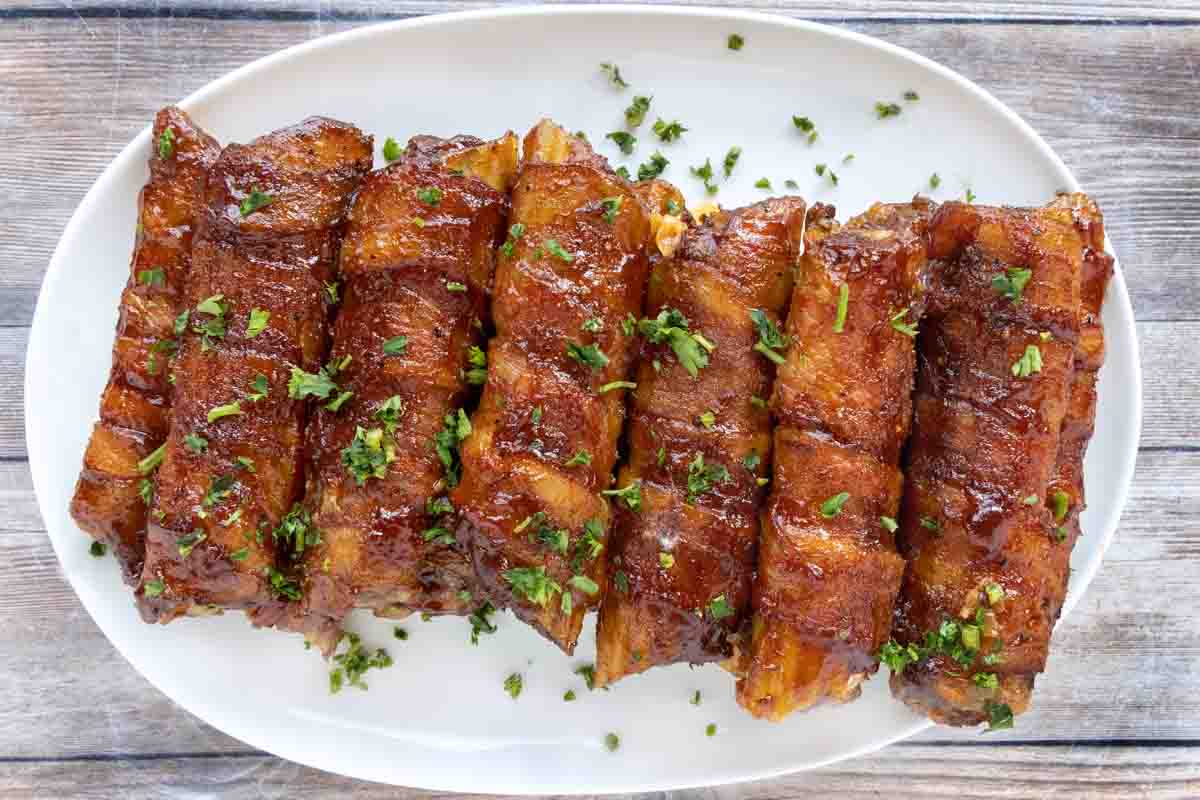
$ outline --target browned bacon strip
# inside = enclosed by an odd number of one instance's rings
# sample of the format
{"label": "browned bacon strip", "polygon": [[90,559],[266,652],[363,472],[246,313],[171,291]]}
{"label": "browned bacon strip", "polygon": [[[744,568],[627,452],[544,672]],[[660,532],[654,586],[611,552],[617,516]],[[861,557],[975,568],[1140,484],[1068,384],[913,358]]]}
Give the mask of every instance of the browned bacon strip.
{"label": "browned bacon strip", "polygon": [[513,195],[510,231],[497,263],[493,312],[497,334],[489,344],[487,385],[472,421],[473,432],[462,444],[463,479],[451,496],[464,518],[462,530],[483,588],[497,606],[508,606],[569,653],[574,648],[586,610],[598,603],[605,579],[604,550],[611,510],[600,492],[609,488],[623,416],[623,389],[612,384],[627,379],[635,353],[635,339],[622,331],[622,319],[640,312],[647,268],[644,246],[649,234],[647,213],[629,185],[581,140],[545,120],[525,138],[523,164]]}
{"label": "browned bacon strip", "polygon": [[795,255],[804,226],[805,203],[798,198],[780,198],[728,212],[717,212],[686,232],[674,258],[656,261],[640,328],[645,339],[628,429],[630,455],[617,483],[641,485],[641,508],[637,511],[621,506],[615,516],[609,567],[612,578],[598,620],[596,682],[602,686],[660,664],[721,660],[731,655],[730,636],[739,629],[749,606],[759,528],[758,513],[770,464],[770,419],[764,400],[770,393],[776,356],[754,351],[760,335],[755,313],[777,325],[790,296]]}
{"label": "browned bacon strip", "polygon": [[304,551],[304,612],[320,619],[300,624],[308,631],[328,629],[354,607],[369,608],[382,616],[403,616],[414,611],[457,614],[474,608],[474,573],[464,549],[454,540],[447,490],[457,483],[457,465],[441,463],[437,437],[454,427],[471,384],[483,382],[482,322],[487,318],[495,249],[505,232],[509,189],[517,169],[519,141],[512,133],[490,144],[471,137],[416,137],[401,160],[366,177],[351,211],[340,259],[345,295],[334,330],[331,361],[351,360],[339,375],[339,385],[354,394],[337,414],[321,413],[309,428],[311,467],[307,500],[322,541]]}
{"label": "browned bacon strip", "polygon": [[[893,670],[893,694],[940,723],[964,725],[988,721],[996,728],[1011,725],[1012,715],[1026,710],[1036,675],[1043,669],[1051,634],[1067,587],[1067,561],[1080,506],[1081,462],[1094,411],[1093,380],[1103,352],[1097,314],[1110,264],[1102,252],[1102,222],[1096,206],[1083,195],[1065,195],[1042,209],[985,208],[949,203],[933,219],[931,231],[934,282],[929,323],[922,335],[914,431],[899,542],[908,564],[897,611],[895,639],[882,654]],[[1081,306],[1081,282],[1086,274],[1086,295]]]}
{"label": "browned bacon strip", "polygon": [[901,492],[900,452],[908,431],[915,356],[913,335],[921,312],[921,278],[926,258],[927,201],[917,200],[908,205],[877,205],[839,230],[832,221],[832,209],[818,207],[810,217],[806,243],[788,317],[789,351],[779,371],[771,404],[779,422],[774,434],[774,483],[763,517],[750,645],[740,664],[746,676],[738,683],[738,702],[754,715],[776,720],[826,699],[846,701],[857,697],[862,679],[876,668],[875,654],[886,639],[903,565],[895,550],[892,532]]}
{"label": "browned bacon strip", "polygon": [[170,360],[177,345],[172,325],[181,307],[185,281],[190,270],[194,221],[202,205],[206,173],[218,155],[220,145],[178,108],[167,107],[157,113],[152,132],[152,151],[149,159],[150,177],[139,197],[138,231],[127,284],[122,294],[110,375],[100,402],[100,419],[91,434],[70,511],[80,527],[113,550],[127,583],[137,583],[144,557],[149,475],[158,459],[168,429],[172,387],[167,378]]}
{"label": "browned bacon strip", "polygon": [[[326,350],[326,315],[331,304],[340,231],[352,193],[372,163],[372,140],[349,124],[312,117],[301,124],[263,136],[246,145],[229,145],[211,170],[203,219],[194,246],[194,266],[188,282],[189,330],[174,368],[176,401],[163,464],[159,470],[138,604],[146,621],[166,622],[184,613],[201,613],[210,607],[244,609],[256,623],[271,624],[298,590],[277,566],[275,539],[294,529],[279,525],[301,492],[301,448],[306,417],[304,387],[335,400],[326,382],[314,377]],[[291,549],[291,536],[280,545]]]}

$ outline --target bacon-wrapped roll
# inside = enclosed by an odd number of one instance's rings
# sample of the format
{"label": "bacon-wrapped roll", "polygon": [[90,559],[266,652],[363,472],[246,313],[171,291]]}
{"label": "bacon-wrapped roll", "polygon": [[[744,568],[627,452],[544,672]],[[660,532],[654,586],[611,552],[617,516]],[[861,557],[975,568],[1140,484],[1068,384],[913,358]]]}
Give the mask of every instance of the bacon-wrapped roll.
{"label": "bacon-wrapped roll", "polygon": [[[1098,209],[1084,195],[1065,195],[1042,209],[987,208],[951,203],[939,210],[931,224],[932,283],[929,319],[922,334],[914,428],[899,541],[907,566],[896,616],[894,637],[881,654],[892,669],[891,688],[897,697],[941,724],[1011,726],[1013,715],[1027,709],[1035,675],[1043,669],[1051,635],[1067,587],[1067,561],[1080,504],[1081,459],[1094,411],[1091,382],[1103,354],[1097,316],[1109,267],[1102,249],[1102,223]],[[1088,274],[1087,301],[1081,305],[1081,282]]]}
{"label": "bacon-wrapped roll", "polygon": [[798,198],[782,198],[708,216],[700,226],[688,229],[673,256],[654,263],[644,314],[638,325],[644,343],[628,425],[629,461],[620,471],[619,485],[641,484],[640,510],[621,507],[616,511],[609,562],[610,584],[599,616],[596,684],[604,685],[659,664],[721,660],[731,655],[730,636],[738,631],[749,606],[759,528],[758,514],[770,465],[771,426],[765,400],[770,394],[776,361],[783,360],[769,331],[777,331],[791,291],[793,267],[804,227],[805,203]]}
{"label": "bacon-wrapped roll", "polygon": [[166,622],[180,615],[219,608],[244,609],[257,624],[272,624],[300,591],[276,557],[276,551],[293,552],[311,534],[290,511],[302,488],[301,460],[307,397],[323,397],[332,410],[339,404],[334,364],[320,368],[326,347],[326,316],[336,293],[335,258],[350,196],[372,164],[372,140],[350,124],[312,117],[301,124],[260,137],[249,144],[227,146],[211,170],[188,283],[189,310],[176,322],[185,339],[172,373],[177,383],[173,417],[155,493],[138,604],[145,620]]}
{"label": "bacon-wrapped roll", "polygon": [[139,195],[138,231],[127,283],[121,297],[111,370],[100,404],[100,416],[88,444],[69,512],[82,529],[113,550],[127,583],[137,584],[145,552],[144,540],[151,482],[150,474],[160,460],[169,424],[172,386],[168,379],[170,361],[178,345],[173,324],[183,305],[184,284],[191,268],[194,222],[202,206],[206,174],[220,151],[219,144],[177,107],[166,107],[156,114],[149,161],[150,177]]}
{"label": "bacon-wrapped roll", "polygon": [[518,169],[519,141],[512,133],[492,143],[461,135],[449,140],[415,136],[401,160],[365,178],[357,194],[340,251],[344,298],[334,328],[331,363],[347,363],[339,372],[339,388],[353,393],[336,414],[321,412],[309,427],[308,506],[322,541],[304,551],[304,613],[313,617],[298,624],[309,632],[327,630],[353,607],[371,608],[381,616],[404,616],[413,611],[459,613],[472,609],[473,568],[454,537],[453,510],[445,493],[459,480],[456,460],[443,461],[456,443],[462,405],[472,384],[482,383],[487,373],[482,350],[482,324],[487,316],[495,249],[504,233],[509,189]]}
{"label": "bacon-wrapped roll", "polygon": [[[468,544],[479,581],[496,607],[509,607],[567,652],[573,651],[586,610],[599,602],[605,579],[605,546],[611,510],[601,492],[609,489],[623,417],[624,388],[635,356],[636,340],[621,323],[641,311],[647,268],[648,214],[632,189],[583,140],[544,120],[524,140],[524,160],[512,198],[511,224],[497,260],[493,312],[496,334],[489,344],[487,382],[468,437],[461,445],[462,481],[450,497],[464,519],[459,533]],[[619,490],[620,502],[637,505],[637,485]]]}
{"label": "bacon-wrapped roll", "polygon": [[763,515],[750,644],[741,657],[737,701],[756,716],[775,720],[825,699],[846,701],[858,696],[862,679],[876,668],[875,654],[886,639],[903,566],[892,539],[903,480],[898,459],[909,428],[916,328],[921,312],[929,204],[919,199],[904,205],[876,205],[839,230],[828,207],[817,206],[811,214],[787,323],[789,343],[786,362],[779,367],[771,405],[779,423],[774,433],[774,483]]}

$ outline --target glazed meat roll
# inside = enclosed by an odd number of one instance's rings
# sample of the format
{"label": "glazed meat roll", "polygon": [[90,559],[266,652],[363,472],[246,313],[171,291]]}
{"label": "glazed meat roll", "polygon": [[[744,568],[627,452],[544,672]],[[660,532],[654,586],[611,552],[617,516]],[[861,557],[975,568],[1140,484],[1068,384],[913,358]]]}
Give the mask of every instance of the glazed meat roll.
{"label": "glazed meat roll", "polygon": [[487,382],[468,435],[461,444],[462,482],[450,493],[454,507],[462,514],[461,539],[467,544],[481,585],[496,607],[508,607],[567,652],[573,652],[586,611],[599,603],[605,580],[605,548],[611,515],[604,492],[627,504],[637,504],[638,485],[609,489],[624,415],[624,393],[636,353],[636,339],[621,323],[641,311],[647,268],[648,213],[631,188],[583,140],[544,120],[524,140],[524,159],[513,194],[510,225],[497,260],[493,312],[496,334],[489,344]]}
{"label": "glazed meat roll", "polygon": [[907,565],[896,617],[895,638],[881,654],[892,669],[892,692],[910,706],[943,724],[1006,727],[1028,706],[1035,676],[1044,668],[1052,630],[1066,593],[1070,548],[1077,531],[1081,494],[1081,462],[1094,415],[1094,378],[1103,353],[1098,313],[1111,264],[1102,251],[1103,232],[1099,211],[1085,195],[1065,195],[1041,209],[987,208],[954,203],[942,207],[931,223],[932,284],[929,319],[922,334],[914,429],[899,540]]}
{"label": "glazed meat roll", "polygon": [[169,379],[171,362],[179,343],[173,325],[184,303],[184,286],[192,264],[192,242],[196,218],[202,208],[206,176],[221,148],[179,108],[166,107],[155,116],[149,162],[150,176],[139,196],[138,227],[128,281],[121,297],[111,370],[100,402],[100,418],[90,437],[69,511],[82,529],[113,550],[127,582],[136,585],[143,565],[147,514],[152,488],[152,473],[161,460],[168,429],[173,386]]}
{"label": "glazed meat roll", "polygon": [[[717,211],[687,230],[673,258],[661,258],[654,264],[643,318],[637,324],[644,345],[631,404],[628,463],[621,469],[619,485],[640,485],[640,508],[618,507],[615,518],[609,566],[611,579],[599,617],[596,681],[600,686],[660,664],[722,660],[731,654],[730,637],[738,631],[748,610],[759,530],[758,513],[770,467],[771,426],[765,400],[770,395],[776,361],[783,361],[778,333],[791,290],[793,267],[804,227],[805,203],[798,198],[779,198],[732,211]],[[668,214],[658,229],[674,225]]]}
{"label": "glazed meat roll", "polygon": [[755,716],[776,720],[824,700],[846,701],[857,697],[863,677],[876,669],[876,653],[887,638],[903,567],[893,539],[901,493],[900,453],[909,429],[917,327],[922,311],[922,279],[926,262],[928,203],[919,199],[908,205],[877,205],[839,229],[829,208],[818,206],[811,215],[787,323],[789,343],[785,362],[779,368],[771,404],[775,416],[773,484],[763,515],[750,640],[740,659],[737,701]]}
{"label": "glazed meat roll", "polygon": [[335,267],[341,229],[353,192],[372,164],[372,140],[350,124],[312,117],[301,124],[260,137],[248,144],[226,146],[211,171],[188,284],[188,307],[175,324],[184,338],[173,372],[176,390],[173,417],[162,463],[158,470],[138,604],[146,621],[167,622],[183,614],[205,613],[225,608],[245,610],[256,624],[273,624],[300,590],[275,555],[295,551],[298,537],[312,534],[296,526],[292,508],[303,490],[302,457],[308,397],[322,399],[321,413],[338,414],[337,365],[320,366],[326,350],[327,316],[336,296]]}

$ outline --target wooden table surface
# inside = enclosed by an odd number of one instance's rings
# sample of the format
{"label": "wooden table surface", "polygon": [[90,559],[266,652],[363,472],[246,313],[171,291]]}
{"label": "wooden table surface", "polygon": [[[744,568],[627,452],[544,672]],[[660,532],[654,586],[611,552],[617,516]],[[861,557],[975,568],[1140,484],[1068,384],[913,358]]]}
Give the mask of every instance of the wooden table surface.
{"label": "wooden table surface", "polygon": [[[1200,2],[1090,2],[1086,0],[959,2],[732,0],[739,6],[833,23],[907,47],[956,69],[998,96],[1039,130],[1101,204],[1132,295],[1145,378],[1145,421],[1132,492],[1113,546],[1081,604],[1059,629],[1047,672],[1039,681],[1035,708],[1012,733],[987,734],[937,729],[868,757],[782,779],[678,794],[699,797],[1200,797],[1200,358]],[[320,773],[258,752],[200,722],[154,689],[122,659],[92,622],[61,574],[37,509],[26,459],[22,393],[25,347],[39,286],[53,248],[75,206],[101,170],[158,109],[242,64],[292,44],[370,22],[488,5],[467,0],[94,0],[0,0],[0,211],[0,471],[0,609],[0,798],[415,797],[426,793],[382,787]]]}

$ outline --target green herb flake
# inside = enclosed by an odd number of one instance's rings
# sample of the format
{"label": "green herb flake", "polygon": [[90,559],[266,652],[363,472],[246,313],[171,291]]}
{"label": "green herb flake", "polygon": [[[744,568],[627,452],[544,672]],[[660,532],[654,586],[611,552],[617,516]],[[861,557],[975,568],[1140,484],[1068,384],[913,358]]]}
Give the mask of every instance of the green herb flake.
{"label": "green herb flake", "polygon": [[382,151],[384,159],[389,163],[398,160],[401,156],[401,148],[399,144],[394,138],[389,136],[385,140]]}
{"label": "green herb flake", "polygon": [[612,63],[605,62],[600,64],[600,68],[607,76],[613,86],[621,89],[628,88],[629,84],[623,79],[618,66]]}
{"label": "green herb flake", "polygon": [[1040,373],[1043,365],[1040,350],[1036,345],[1027,345],[1023,355],[1012,365],[1011,370],[1013,376],[1020,378],[1026,378],[1035,373]]}
{"label": "green herb flake", "polygon": [[940,533],[941,529],[941,525],[939,521],[929,516],[921,516],[919,520],[920,526],[935,533]]}
{"label": "green herb flake", "polygon": [[463,283],[455,281],[447,281],[444,286],[448,292],[457,293],[464,293],[468,291],[468,287]]}
{"label": "green herb flake", "polygon": [[[629,127],[636,128],[642,124],[650,107],[652,97],[642,96],[634,96],[632,103],[624,110],[624,115],[626,123]],[[622,153],[626,151],[622,147]]]}
{"label": "green herb flake", "polygon": [[705,732],[707,737],[714,737],[717,732],[717,725],[714,723],[709,723],[706,727]]}
{"label": "green herb flake", "polygon": [[566,344],[566,352],[569,357],[581,364],[589,367],[593,370],[600,370],[609,363],[609,359],[595,344],[581,345],[573,341]]}
{"label": "green herb flake", "polygon": [[1007,268],[1005,273],[995,276],[990,284],[995,292],[1017,304],[1021,302],[1024,290],[1032,276],[1032,270],[1020,268]]}
{"label": "green herb flake", "polygon": [[976,196],[970,187],[968,187],[965,192],[964,198],[966,203],[972,203],[976,200]]}
{"label": "green herb flake", "polygon": [[1004,590],[998,583],[990,582],[984,586],[984,591],[989,605],[993,606],[1000,602],[1005,596]]}
{"label": "green herb flake", "polygon": [[567,690],[563,696],[563,702],[572,702],[576,700],[576,693],[572,690]]}
{"label": "green herb flake", "polygon": [[89,547],[89,552],[92,557],[101,558],[105,556],[107,552],[107,547],[104,543],[97,541],[92,541]]}
{"label": "green herb flake", "polygon": [[249,549],[247,545],[234,551],[229,554],[229,559],[235,562],[241,562],[247,559],[249,555]]}
{"label": "green herb flake", "polygon": [[613,141],[623,155],[630,155],[634,152],[637,142],[637,138],[633,135],[625,131],[614,131],[607,134],[605,138]]}
{"label": "green herb flake", "polygon": [[159,158],[163,160],[169,159],[173,155],[174,151],[176,137],[172,129],[168,126],[161,133],[157,141],[157,147]]}
{"label": "green herb flake", "polygon": [[641,506],[640,480],[635,480],[623,488],[606,490],[602,491],[600,495],[614,497],[623,502],[631,510],[635,512],[640,512]]}
{"label": "green herb flake", "polygon": [[[689,168],[692,175],[702,180],[706,190],[709,194],[714,194],[719,190],[713,181],[714,172],[711,163],[711,159],[707,159],[702,166]],[[737,162],[735,157],[734,162]]]}
{"label": "green herb flake", "polygon": [[707,464],[702,453],[698,453],[688,466],[687,490],[687,503],[692,506],[699,496],[710,492],[719,483],[724,483],[732,480],[730,473],[724,465],[718,464]]}
{"label": "green herb flake", "polygon": [[1069,510],[1070,504],[1070,497],[1066,492],[1060,489],[1056,489],[1050,496],[1055,520],[1056,523],[1061,523],[1065,518]]}
{"label": "green herb flake", "polygon": [[622,594],[628,595],[629,591],[629,583],[627,574],[623,571],[616,571],[613,576],[614,584],[618,591]]}
{"label": "green herb flake", "polygon": [[905,319],[912,307],[906,307],[890,318],[890,323],[893,329],[904,335],[911,337],[916,337],[918,332],[918,327],[916,322],[909,323]]}
{"label": "green herb flake", "polygon": [[610,752],[615,752],[619,749],[620,743],[620,737],[615,733],[610,732],[605,735],[604,742],[605,748]]}
{"label": "green herb flake", "polygon": [[186,559],[198,544],[207,539],[207,534],[200,530],[193,530],[193,531],[177,538],[177,546],[180,557]]}
{"label": "green herb flake", "polygon": [[941,184],[941,179],[938,173],[934,171],[931,175],[928,182],[929,186],[932,190],[936,190]]}
{"label": "green herb flake", "polygon": [[421,202],[434,207],[439,206],[444,194],[442,190],[436,187],[428,186],[430,187],[423,187],[417,191],[417,197]]}
{"label": "green herb flake", "polygon": [[570,263],[575,260],[575,256],[564,249],[556,239],[547,239],[544,243],[546,251],[560,260],[565,263]]}
{"label": "green herb flake", "polygon": [[850,497],[849,492],[841,492],[824,501],[819,509],[824,518],[831,519],[839,515],[842,511],[845,504]]}
{"label": "green herb flake", "polygon": [[144,583],[143,588],[143,592],[146,597],[157,597],[163,594],[166,588],[164,582],[156,579]]}
{"label": "green herb flake", "polygon": [[746,468],[753,471],[761,464],[761,458],[757,452],[753,450],[743,459],[743,463]]}
{"label": "green herb flake", "polygon": [[510,586],[514,596],[520,597],[533,604],[545,607],[556,593],[561,593],[561,586],[546,575],[544,566],[536,567],[518,567],[510,569],[502,573],[502,578]]}
{"label": "green herb flake", "polygon": [[252,188],[251,192],[240,202],[239,207],[240,216],[244,218],[257,211],[273,203],[275,198],[262,192],[256,188]]}
{"label": "green herb flake", "polygon": [[894,518],[887,516],[880,516],[880,524],[883,529],[890,533],[895,533],[898,528],[897,522]]}
{"label": "green herb flake", "polygon": [[601,395],[613,390],[622,389],[632,390],[637,388],[637,384],[635,382],[625,381],[613,381],[603,385],[598,389],[597,393]]}
{"label": "green herb flake", "polygon": [[1014,724],[1014,716],[1010,705],[988,701],[984,705],[985,711],[988,715],[988,731],[993,731],[1013,728]]}
{"label": "green herb flake", "polygon": [[899,104],[891,103],[875,102],[875,112],[878,119],[883,119],[900,115],[902,110]]}
{"label": "green herb flake", "polygon": [[235,401],[230,403],[214,407],[207,412],[207,422],[212,423],[226,417],[240,415],[243,413],[240,406],[240,401]]}
{"label": "green herb flake", "polygon": [[756,181],[754,185],[757,188],[769,191],[773,188],[769,179],[764,177]]}
{"label": "green herb flake", "polygon": [[721,620],[732,616],[736,613],[734,608],[728,602],[724,594],[720,594],[707,604],[707,610],[711,618],[715,620]]}
{"label": "green herb flake", "polygon": [[138,462],[137,468],[140,475],[146,475],[157,469],[164,459],[166,450],[166,444],[164,443]]}
{"label": "green herb flake", "polygon": [[678,140],[688,129],[681,124],[677,119],[669,122],[659,117],[652,127],[654,133],[659,137],[660,141],[667,143]]}
{"label": "green herb flake", "polygon": [[847,317],[849,298],[849,287],[847,283],[843,283],[840,287],[839,292],[839,297],[835,321],[832,332],[840,334],[844,331],[845,324]]}
{"label": "green herb flake", "polygon": [[253,308],[249,314],[246,332],[247,338],[254,338],[261,334],[267,327],[271,316],[270,312],[262,309]]}
{"label": "green herb flake", "polygon": [[600,202],[603,209],[603,217],[607,223],[614,224],[623,202],[624,196],[616,196],[614,197],[605,198]]}
{"label": "green herb flake", "polygon": [[195,453],[202,453],[206,451],[208,446],[208,442],[204,437],[194,433],[190,433],[184,436],[184,443],[188,450]]}
{"label": "green herb flake", "polygon": [[162,287],[165,282],[165,273],[160,267],[147,270],[139,270],[137,273],[137,283],[152,287]]}
{"label": "green herb flake", "polygon": [[735,51],[739,51],[744,47],[745,41],[741,35],[737,34],[730,34],[727,39],[727,49]]}
{"label": "green herb flake", "polygon": [[659,553],[659,560],[660,566],[664,569],[670,570],[675,565],[675,559],[673,554],[665,551]]}
{"label": "green herb flake", "polygon": [[379,648],[372,654],[362,647],[360,636],[348,631],[339,641],[337,647],[341,646],[342,641],[348,641],[348,649],[333,656],[333,660],[336,666],[330,671],[330,694],[337,694],[346,684],[361,690],[367,690],[368,686],[362,677],[371,669],[381,669],[390,667],[395,663],[385,649]]}
{"label": "green herb flake", "polygon": [[499,629],[491,620],[491,615],[495,613],[496,609],[490,602],[484,601],[468,618],[471,628],[470,641],[472,645],[478,645],[480,634],[493,634]]}
{"label": "green herb flake", "polygon": [[668,159],[659,152],[655,151],[647,162],[639,165],[637,174],[639,182],[656,178],[662,174],[670,163]]}
{"label": "green herb flake", "polygon": [[391,356],[396,356],[404,354],[408,345],[408,337],[401,335],[390,338],[383,344],[383,354]]}
{"label": "green herb flake", "polygon": [[787,347],[787,340],[780,332],[773,320],[762,309],[750,309],[749,314],[758,332],[759,337],[753,349],[778,365],[785,362],[784,356],[778,351]]}
{"label": "green herb flake", "polygon": [[358,486],[362,486],[372,477],[381,479],[386,476],[388,464],[395,460],[395,446],[390,437],[386,437],[382,428],[365,429],[361,426],[356,426],[356,432],[351,444],[341,451],[341,461]]}

